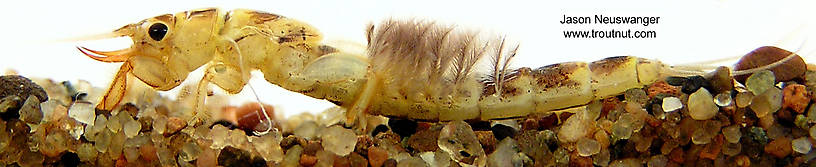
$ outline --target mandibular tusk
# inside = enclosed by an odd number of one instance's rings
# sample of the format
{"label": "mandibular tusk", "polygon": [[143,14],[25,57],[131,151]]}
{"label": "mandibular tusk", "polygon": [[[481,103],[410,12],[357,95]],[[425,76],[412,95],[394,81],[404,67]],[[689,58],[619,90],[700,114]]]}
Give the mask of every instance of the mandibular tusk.
{"label": "mandibular tusk", "polygon": [[[129,56],[130,49],[125,49],[114,51],[99,51],[93,50],[83,47],[77,47],[78,50],[87,56],[95,60],[105,62],[123,62],[127,60]],[[97,55],[101,55],[102,56],[97,56]]]}

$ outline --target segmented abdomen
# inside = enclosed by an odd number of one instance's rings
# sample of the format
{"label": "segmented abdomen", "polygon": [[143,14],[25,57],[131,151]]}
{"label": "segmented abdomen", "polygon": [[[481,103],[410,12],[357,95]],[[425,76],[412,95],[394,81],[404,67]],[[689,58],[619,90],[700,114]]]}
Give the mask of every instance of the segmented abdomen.
{"label": "segmented abdomen", "polygon": [[[580,62],[571,62],[555,64],[532,69],[526,67],[513,70],[501,84],[481,81],[475,79],[456,90],[459,97],[450,96],[450,100],[444,99],[411,99],[404,96],[399,98],[399,91],[388,91],[388,87],[376,94],[368,113],[424,120],[462,120],[479,119],[483,120],[508,118],[525,116],[529,114],[544,113],[554,110],[588,104],[591,100],[613,96],[632,88],[637,88],[654,82],[660,77],[659,72],[663,65],[658,62],[630,56],[621,56],[608,58],[590,63]],[[501,85],[500,93],[495,91],[495,85]]]}

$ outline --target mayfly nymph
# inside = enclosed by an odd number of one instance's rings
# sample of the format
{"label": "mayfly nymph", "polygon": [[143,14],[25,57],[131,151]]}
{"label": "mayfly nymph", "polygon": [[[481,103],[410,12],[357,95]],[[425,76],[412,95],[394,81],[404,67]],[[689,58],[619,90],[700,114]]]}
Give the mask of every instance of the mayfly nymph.
{"label": "mayfly nymph", "polygon": [[[612,57],[592,62],[566,62],[535,68],[512,69],[509,65],[520,47],[499,36],[481,34],[424,20],[387,20],[367,27],[367,45],[364,52],[350,50],[322,42],[322,35],[313,27],[303,22],[270,13],[242,9],[227,11],[210,8],[156,16],[112,31],[112,36],[130,36],[134,44],[128,49],[103,52],[80,47],[80,51],[93,59],[104,62],[123,62],[110,87],[96,108],[111,111],[121,100],[126,88],[126,74],[130,73],[157,90],[168,90],[179,85],[191,71],[204,66],[205,72],[196,92],[196,110],[203,104],[207,85],[212,83],[230,93],[238,93],[247,83],[251,71],[259,70],[268,82],[318,99],[325,99],[347,109],[347,116],[351,121],[360,113],[433,121],[464,120],[486,120],[518,117],[536,113],[545,113],[585,105],[594,100],[618,95],[631,88],[639,88],[670,76],[701,75],[714,68],[691,66],[669,66],[655,60],[626,56]],[[732,75],[740,75],[763,69],[767,69],[794,58],[802,59],[792,53],[775,64],[732,72]],[[479,61],[489,61],[490,69],[476,69]]]}

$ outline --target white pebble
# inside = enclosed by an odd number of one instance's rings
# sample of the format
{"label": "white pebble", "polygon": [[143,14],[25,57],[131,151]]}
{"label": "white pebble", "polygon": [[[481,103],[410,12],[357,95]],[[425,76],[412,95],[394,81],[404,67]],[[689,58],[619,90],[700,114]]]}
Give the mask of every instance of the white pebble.
{"label": "white pebble", "polygon": [[683,106],[679,98],[675,97],[665,97],[667,98],[663,98],[663,101],[662,108],[664,112],[672,112],[682,108]]}

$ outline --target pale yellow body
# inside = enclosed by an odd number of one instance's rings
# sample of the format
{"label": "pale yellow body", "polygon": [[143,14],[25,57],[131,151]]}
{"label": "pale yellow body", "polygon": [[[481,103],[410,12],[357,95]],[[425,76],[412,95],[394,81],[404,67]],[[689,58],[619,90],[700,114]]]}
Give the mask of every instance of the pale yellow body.
{"label": "pale yellow body", "polygon": [[[110,111],[121,101],[126,85],[126,73],[131,73],[145,83],[159,90],[168,90],[179,85],[191,71],[203,66],[206,72],[198,87],[194,109],[200,110],[204,100],[207,84],[212,83],[231,93],[239,93],[247,83],[251,70],[260,70],[268,82],[319,99],[325,99],[348,109],[351,120],[361,112],[378,115],[424,120],[485,120],[517,117],[588,104],[591,100],[617,95],[628,89],[641,87],[657,80],[665,67],[658,62],[632,57],[614,57],[590,63],[563,63],[534,69],[500,70],[500,78],[491,85],[485,83],[482,75],[472,73],[470,69],[483,54],[495,54],[501,57],[504,41],[496,53],[483,51],[494,44],[472,40],[471,36],[460,37],[450,28],[421,25],[404,25],[392,21],[376,33],[373,25],[369,31],[369,46],[367,56],[323,44],[321,34],[308,24],[273,14],[247,10],[223,11],[211,8],[154,17],[116,30],[115,35],[132,37],[134,45],[122,51],[102,52],[81,48],[82,52],[94,59],[106,62],[124,62],[105,96],[96,108]],[[152,30],[156,24],[167,24],[166,34],[159,34]],[[435,52],[433,59],[425,60],[425,52]],[[431,35],[415,35],[429,29]],[[418,43],[424,46],[407,47]],[[104,56],[95,56],[85,51]],[[459,57],[451,56],[461,53]]]}

